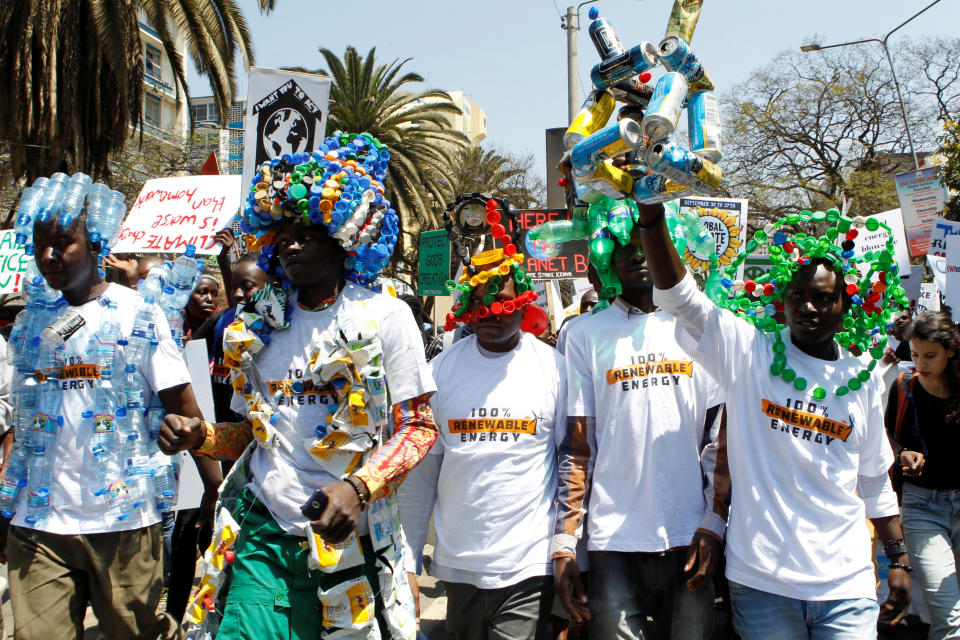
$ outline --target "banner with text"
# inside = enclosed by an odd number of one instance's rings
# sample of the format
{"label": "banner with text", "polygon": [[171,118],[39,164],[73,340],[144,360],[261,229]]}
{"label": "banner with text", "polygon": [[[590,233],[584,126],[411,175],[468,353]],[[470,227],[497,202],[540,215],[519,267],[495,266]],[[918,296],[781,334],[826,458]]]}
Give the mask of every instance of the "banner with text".
{"label": "banner with text", "polygon": [[243,178],[238,175],[221,175],[217,176],[191,176],[148,179],[129,211],[112,253],[184,253],[187,244],[194,244],[198,255],[218,254],[221,248],[215,239],[215,234],[230,224],[238,212],[241,201],[240,186]]}
{"label": "banner with text", "polygon": [[310,152],[319,147],[324,138],[332,78],[314,74],[252,67],[249,76],[244,144],[243,175],[247,182],[252,178],[255,168],[274,157],[303,152]]}
{"label": "banner with text", "polygon": [[533,240],[528,238],[529,230],[541,224],[558,220],[569,220],[567,209],[531,209],[517,211],[519,229],[511,227],[510,232],[515,245],[525,256],[524,267],[532,279],[552,279],[585,278],[588,270],[588,249],[586,240],[577,240],[559,244]]}
{"label": "banner with text", "polygon": [[24,246],[15,244],[15,234],[13,230],[5,230],[0,233],[0,294],[20,293],[23,276],[26,270]]}
{"label": "banner with text", "polygon": [[939,170],[933,166],[923,169],[897,174],[894,179],[909,243],[909,254],[914,257],[925,255],[929,246],[931,230],[935,219],[942,215],[947,197],[946,189],[940,180]]}
{"label": "banner with text", "polygon": [[[688,212],[698,215],[706,228],[714,237],[716,244],[716,252],[721,270],[726,268],[746,246],[748,201],[744,199],[697,197],[679,198],[679,213],[682,215]],[[682,257],[688,268],[695,273],[704,274],[709,267],[710,256],[697,253],[688,247]],[[742,279],[744,268],[742,264],[738,270],[737,277]]]}
{"label": "banner with text", "polygon": [[[891,227],[894,251],[894,257],[898,265],[901,277],[908,278],[911,274],[905,229],[900,208],[869,216]],[[866,229],[861,229],[854,244],[854,251],[857,256],[861,257],[868,252],[875,252],[885,248],[889,233],[881,227],[872,232]]]}
{"label": "banner with text", "polygon": [[920,296],[917,302],[915,313],[918,315],[927,311],[940,311],[940,298],[939,291],[935,283],[922,283]]}
{"label": "banner with text", "polygon": [[937,218],[933,224],[930,239],[929,251],[928,255],[941,256],[946,256],[947,239],[951,236],[955,236],[960,235],[960,222],[946,220],[942,218]]}
{"label": "banner with text", "polygon": [[960,235],[952,235],[947,238],[946,267],[946,277],[945,282],[946,286],[942,290],[944,300],[951,308],[953,322],[960,322]]}

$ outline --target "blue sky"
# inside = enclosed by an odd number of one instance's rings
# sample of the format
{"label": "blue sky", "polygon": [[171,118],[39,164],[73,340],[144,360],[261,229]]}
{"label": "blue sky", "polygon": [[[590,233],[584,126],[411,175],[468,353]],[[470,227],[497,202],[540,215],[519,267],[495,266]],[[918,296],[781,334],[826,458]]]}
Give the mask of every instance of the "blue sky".
{"label": "blue sky", "polygon": [[[239,0],[252,30],[257,65],[266,67],[295,66],[322,68],[321,45],[339,53],[352,44],[363,54],[376,45],[378,59],[413,58],[405,67],[425,77],[424,87],[463,91],[487,113],[487,143],[519,154],[534,153],[539,173],[544,176],[544,129],[566,125],[566,33],[560,27],[560,17],[569,2],[562,0],[490,0],[474,2],[432,0],[345,2],[318,0],[278,0],[279,8],[268,16],[261,15],[254,0]],[[881,36],[932,0],[804,0],[706,0],[692,46],[722,92],[785,50],[795,48],[813,38],[824,44]],[[582,8],[578,39],[581,101],[590,84],[589,70],[599,59],[587,32],[589,6],[597,6],[601,14],[610,19],[626,47],[648,40],[656,44],[661,39],[673,0],[602,0]],[[956,37],[960,18],[960,0],[944,0],[892,36],[892,44],[904,38]],[[210,95],[209,83],[191,71],[189,82],[193,96]],[[246,77],[240,78],[239,95],[246,96]]]}

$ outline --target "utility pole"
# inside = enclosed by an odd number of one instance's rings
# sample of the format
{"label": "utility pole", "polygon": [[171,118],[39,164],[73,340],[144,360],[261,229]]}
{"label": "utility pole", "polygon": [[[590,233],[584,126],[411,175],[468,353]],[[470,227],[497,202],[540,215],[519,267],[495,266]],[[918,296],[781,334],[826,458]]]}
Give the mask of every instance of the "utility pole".
{"label": "utility pole", "polygon": [[577,46],[577,36],[579,27],[577,9],[573,6],[568,6],[566,12],[566,16],[562,28],[566,29],[567,39],[567,61],[568,85],[567,90],[568,96],[568,123],[572,121],[578,110],[578,104],[579,100],[578,91]]}

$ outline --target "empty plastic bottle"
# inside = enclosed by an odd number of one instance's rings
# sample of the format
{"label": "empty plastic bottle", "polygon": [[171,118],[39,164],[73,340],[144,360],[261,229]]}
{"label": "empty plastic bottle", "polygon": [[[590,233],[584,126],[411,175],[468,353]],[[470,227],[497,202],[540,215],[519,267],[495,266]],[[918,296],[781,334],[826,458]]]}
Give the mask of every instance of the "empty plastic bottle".
{"label": "empty plastic bottle", "polygon": [[28,481],[27,458],[27,447],[18,441],[13,447],[8,465],[0,486],[0,514],[7,518],[12,518],[16,510],[21,489],[26,486]]}
{"label": "empty plastic bottle", "polygon": [[15,439],[19,442],[26,442],[32,425],[32,417],[39,409],[39,402],[40,386],[34,375],[34,371],[22,365],[17,369],[16,383],[13,393],[12,403],[15,409],[16,422],[15,431]]}
{"label": "empty plastic bottle", "polygon": [[102,369],[101,378],[94,395],[94,401],[91,409],[82,412],[81,418],[92,422],[91,450],[94,458],[93,469],[98,481],[97,486],[93,488],[95,495],[99,495],[106,491],[108,481],[118,465],[116,447],[118,438],[117,413],[117,395],[112,383],[110,369]]}
{"label": "empty plastic bottle", "polygon": [[76,173],[70,178],[61,208],[58,221],[61,226],[65,226],[69,225],[71,221],[79,215],[83,208],[92,180],[88,175],[81,173]]}
{"label": "empty plastic bottle", "polygon": [[158,457],[160,463],[153,469],[153,482],[156,499],[156,505],[159,511],[164,512],[172,510],[176,504],[178,495],[179,459],[177,455],[165,459],[162,455]]}
{"label": "empty plastic bottle", "polygon": [[146,503],[152,492],[153,488],[152,472],[154,464],[147,446],[137,433],[132,433],[125,439],[124,454],[126,483],[132,499],[132,505],[134,509],[139,508]]}
{"label": "empty plastic bottle", "polygon": [[48,517],[51,511],[49,481],[49,463],[46,457],[46,450],[44,446],[34,447],[28,461],[28,490],[26,523],[32,526]]}
{"label": "empty plastic bottle", "polygon": [[106,307],[103,313],[100,329],[96,334],[97,345],[96,362],[100,367],[113,369],[118,364],[117,349],[122,337],[120,325],[118,308],[116,303],[105,298],[101,298],[99,302]]}
{"label": "empty plastic bottle", "polygon": [[156,311],[153,298],[145,297],[142,303],[138,306],[130,336],[125,340],[120,339],[120,344],[125,344],[124,351],[125,363],[136,366],[144,366],[154,346],[157,342],[155,333],[154,315]]}
{"label": "empty plastic bottle", "polygon": [[55,173],[44,186],[39,202],[39,210],[37,218],[38,221],[44,221],[59,213],[69,180],[69,176],[63,173]]}
{"label": "empty plastic bottle", "polygon": [[124,479],[116,479],[107,488],[104,493],[105,498],[110,515],[120,522],[130,517],[134,509],[133,498]]}
{"label": "empty plastic bottle", "polygon": [[32,227],[39,210],[39,204],[42,188],[27,187],[21,194],[14,226],[15,238],[15,243],[19,245],[26,244],[27,238],[32,235]]}

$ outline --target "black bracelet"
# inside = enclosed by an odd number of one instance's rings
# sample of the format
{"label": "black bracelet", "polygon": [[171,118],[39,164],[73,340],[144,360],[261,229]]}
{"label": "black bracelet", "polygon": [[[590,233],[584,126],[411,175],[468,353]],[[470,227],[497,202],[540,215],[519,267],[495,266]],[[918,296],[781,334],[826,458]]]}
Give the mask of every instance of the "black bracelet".
{"label": "black bracelet", "polygon": [[648,229],[653,227],[657,225],[665,216],[665,208],[661,204],[659,212],[653,219],[645,224],[640,222],[639,218],[634,224],[642,229]]}
{"label": "black bracelet", "polygon": [[368,503],[368,499],[364,496],[364,492],[352,476],[348,476],[345,480],[354,490],[356,494],[361,505],[361,509],[365,509]]}
{"label": "black bracelet", "polygon": [[912,573],[912,568],[908,565],[901,563],[893,562],[889,564],[889,569],[900,569],[905,571],[908,573]]}
{"label": "black bracelet", "polygon": [[907,554],[907,550],[903,538],[899,538],[888,541],[884,545],[884,553],[886,557],[892,561],[894,561],[901,556]]}

